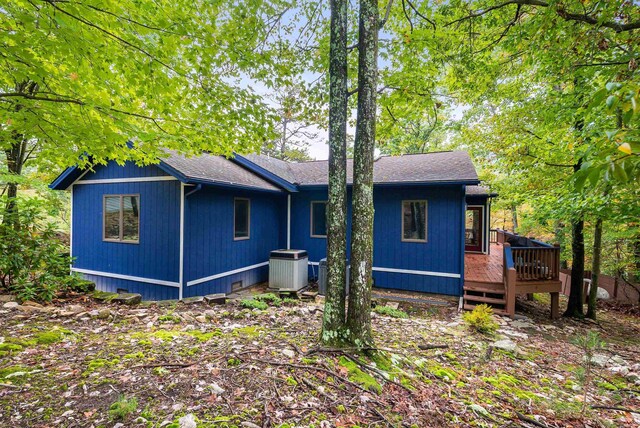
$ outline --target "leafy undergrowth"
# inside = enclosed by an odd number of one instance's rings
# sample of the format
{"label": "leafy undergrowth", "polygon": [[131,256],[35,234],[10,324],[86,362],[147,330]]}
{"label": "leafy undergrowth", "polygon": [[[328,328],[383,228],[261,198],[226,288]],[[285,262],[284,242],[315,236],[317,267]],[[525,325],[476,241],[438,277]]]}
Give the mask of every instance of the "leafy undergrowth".
{"label": "leafy undergrowth", "polygon": [[[66,426],[110,427],[119,422],[127,427],[244,427],[253,425],[285,428],[302,427],[360,427],[375,426],[430,427],[453,426],[496,427],[506,426],[589,427],[637,426],[638,422],[629,411],[595,408],[591,405],[630,410],[640,410],[640,390],[629,371],[640,371],[639,318],[613,312],[601,314],[600,334],[606,345],[602,355],[618,364],[616,371],[608,361],[593,369],[592,381],[585,383],[582,354],[572,339],[594,329],[595,325],[569,320],[550,321],[544,318],[546,307],[540,302],[527,302],[525,310],[538,319],[513,322],[494,317],[500,328],[491,336],[471,332],[453,306],[436,312],[428,307],[402,305],[402,317],[374,314],[373,321],[377,349],[360,355],[353,350],[319,349],[317,343],[322,305],[282,300],[263,294],[252,301],[266,303],[250,309],[239,303],[215,306],[177,304],[134,308],[85,302],[86,311],[68,317],[0,308],[0,426],[33,427]],[[497,340],[511,340],[517,347],[513,352],[496,346]],[[587,405],[582,414],[586,387]]]}

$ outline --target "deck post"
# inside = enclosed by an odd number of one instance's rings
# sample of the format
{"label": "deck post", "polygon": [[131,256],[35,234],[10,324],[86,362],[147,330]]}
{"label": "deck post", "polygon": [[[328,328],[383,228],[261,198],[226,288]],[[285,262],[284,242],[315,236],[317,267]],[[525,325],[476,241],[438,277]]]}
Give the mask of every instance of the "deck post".
{"label": "deck post", "polygon": [[509,268],[506,273],[507,274],[506,278],[507,306],[507,312],[512,319],[516,318],[515,317],[516,290],[516,272],[514,268]]}
{"label": "deck post", "polygon": [[552,292],[551,294],[550,292],[551,300],[551,319],[555,319],[559,318],[559,292]]}
{"label": "deck post", "polygon": [[513,265],[513,261],[511,255],[511,247],[509,243],[505,242],[503,245],[503,280],[505,288],[506,308],[505,307],[507,313],[512,319],[515,318],[516,286],[517,273]]}

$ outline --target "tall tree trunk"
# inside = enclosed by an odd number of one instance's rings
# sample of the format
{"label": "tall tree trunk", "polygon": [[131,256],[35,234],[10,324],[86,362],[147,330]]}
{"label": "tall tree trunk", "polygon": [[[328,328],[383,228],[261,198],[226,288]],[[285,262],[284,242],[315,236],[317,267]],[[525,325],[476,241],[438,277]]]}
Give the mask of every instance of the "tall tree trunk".
{"label": "tall tree trunk", "polygon": [[[583,311],[584,299],[583,289],[584,285],[584,261],[585,257],[584,238],[584,218],[582,213],[579,213],[577,218],[573,219],[572,224],[572,260],[571,275],[570,294],[566,311],[563,315],[567,317],[583,317],[584,313]],[[582,158],[573,166],[574,174],[581,169]]]}
{"label": "tall tree trunk", "polygon": [[[7,170],[10,175],[17,177],[21,175],[24,164],[27,160],[28,156],[28,146],[27,141],[23,135],[17,132],[12,132],[10,145],[5,149],[5,153],[7,162]],[[3,224],[8,225],[16,229],[20,227],[18,216],[18,209],[16,201],[18,190],[18,182],[10,180],[7,185],[7,199],[3,216]],[[27,93],[34,96],[38,91],[38,84],[32,81],[26,80],[16,85],[15,90],[19,93]],[[24,107],[19,103],[14,106],[16,114]]]}
{"label": "tall tree trunk", "polygon": [[327,222],[327,288],[321,340],[325,345],[335,345],[344,340],[346,272],[346,216],[347,212],[346,199],[347,195],[346,178],[346,136],[348,91],[347,82],[347,0],[331,0],[331,6],[330,79],[329,136],[329,164]]}
{"label": "tall tree trunk", "polygon": [[514,203],[511,208],[512,213],[513,233],[517,233],[518,229],[518,220],[517,207]]}
{"label": "tall tree trunk", "polygon": [[602,233],[603,222],[602,218],[598,218],[596,221],[594,232],[593,257],[592,266],[591,285],[588,302],[588,308],[586,317],[591,319],[596,320],[596,309],[597,293],[601,268]]}
{"label": "tall tree trunk", "polygon": [[[22,173],[23,166],[26,160],[27,150],[27,142],[21,134],[13,132],[11,138],[12,138],[11,145],[5,150],[5,154],[7,163],[7,171],[11,177],[19,177]],[[18,208],[16,199],[18,192],[18,181],[8,180],[6,193],[7,198],[3,215],[3,223],[16,229],[20,227],[18,215]]]}
{"label": "tall tree trunk", "polygon": [[354,166],[352,234],[351,247],[351,277],[347,324],[351,341],[355,345],[361,347],[372,343],[371,322],[371,301],[374,209],[373,202],[373,172],[376,116],[376,98],[379,16],[377,0],[361,0],[359,8],[359,31],[358,98],[356,131],[354,153]]}
{"label": "tall tree trunk", "polygon": [[583,232],[584,222],[582,215],[572,222],[572,258],[571,277],[570,294],[567,309],[563,316],[572,317],[582,317],[584,313],[583,311],[584,297],[583,293],[584,281],[584,236]]}

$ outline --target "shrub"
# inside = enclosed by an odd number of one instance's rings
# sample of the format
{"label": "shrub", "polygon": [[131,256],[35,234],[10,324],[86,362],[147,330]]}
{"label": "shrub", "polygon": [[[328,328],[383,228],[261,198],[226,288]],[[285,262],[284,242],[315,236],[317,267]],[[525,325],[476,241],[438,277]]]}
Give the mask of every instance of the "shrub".
{"label": "shrub", "polygon": [[409,318],[409,315],[405,312],[404,311],[387,306],[376,306],[373,310],[377,313],[383,315],[389,316],[394,318],[398,318],[405,319]]}
{"label": "shrub", "polygon": [[273,306],[281,306],[282,302],[281,298],[272,293],[264,293],[266,294],[262,294],[254,296],[254,299],[263,302],[265,302]]}
{"label": "shrub", "polygon": [[120,419],[125,419],[129,415],[137,410],[138,403],[136,397],[128,398],[124,396],[120,396],[117,401],[112,404],[109,409],[109,414],[111,418],[115,420]]}
{"label": "shrub", "polygon": [[469,327],[481,333],[493,333],[498,328],[498,324],[493,320],[493,309],[485,304],[480,304],[474,308],[471,312],[467,312],[463,314],[463,318]]}
{"label": "shrub", "polygon": [[[0,284],[13,293],[21,300],[51,301],[58,293],[69,291],[85,291],[90,287],[88,282],[78,277],[69,275],[69,267],[71,263],[68,246],[61,240],[54,224],[46,221],[45,202],[36,198],[16,200],[16,206],[18,211],[12,215],[16,218],[15,222],[0,222]],[[0,204],[4,204],[5,200],[0,200]]]}
{"label": "shrub", "polygon": [[251,299],[243,299],[245,300],[241,300],[241,306],[245,308],[254,309],[266,310],[268,307],[267,303],[266,303],[262,301]]}

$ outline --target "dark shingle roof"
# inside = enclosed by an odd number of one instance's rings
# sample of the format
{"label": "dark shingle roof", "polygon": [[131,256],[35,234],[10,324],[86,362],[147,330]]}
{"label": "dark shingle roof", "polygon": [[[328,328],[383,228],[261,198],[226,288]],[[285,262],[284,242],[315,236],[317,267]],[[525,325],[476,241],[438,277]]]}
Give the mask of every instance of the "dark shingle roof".
{"label": "dark shingle roof", "polygon": [[[422,183],[453,182],[477,182],[478,178],[475,168],[468,154],[462,151],[453,151],[422,154],[380,157],[374,164],[374,183],[381,184]],[[316,161],[293,163],[288,163],[270,158],[263,155],[251,155],[246,157],[256,164],[283,178],[293,184],[303,185],[326,185],[328,181],[328,161]],[[350,159],[347,164],[347,182],[352,184],[353,172],[353,163]]]}
{"label": "dark shingle roof", "polygon": [[175,152],[169,151],[167,157],[162,159],[162,162],[186,177],[187,181],[191,180],[206,183],[239,186],[264,190],[278,191],[280,189],[254,173],[249,171],[241,166],[222,156],[218,156],[205,153],[196,157],[186,157]]}
{"label": "dark shingle roof", "polygon": [[469,196],[493,197],[497,196],[497,193],[493,192],[491,192],[489,188],[484,186],[477,185],[475,186],[466,186],[466,195]]}
{"label": "dark shingle roof", "polygon": [[296,178],[291,168],[291,163],[278,159],[269,156],[253,154],[243,155],[243,157],[268,171],[276,175],[290,183],[296,183]]}

